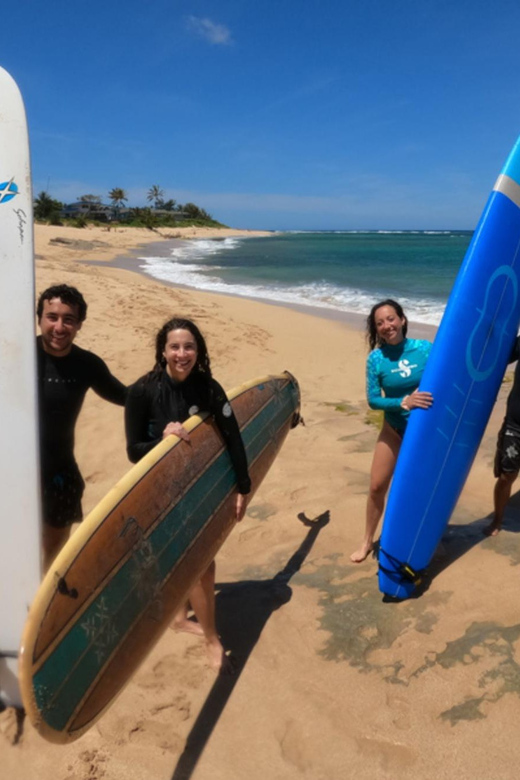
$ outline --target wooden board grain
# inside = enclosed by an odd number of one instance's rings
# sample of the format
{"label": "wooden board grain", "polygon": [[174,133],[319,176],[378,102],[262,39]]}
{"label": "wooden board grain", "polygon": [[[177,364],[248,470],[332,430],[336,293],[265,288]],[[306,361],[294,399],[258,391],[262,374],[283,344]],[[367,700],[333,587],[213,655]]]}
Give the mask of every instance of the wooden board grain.
{"label": "wooden board grain", "polygon": [[[20,675],[23,699],[29,718],[44,737],[54,742],[69,742],[84,733],[113,701],[167,627],[193,585],[203,573],[234,526],[235,474],[226,448],[214,421],[202,416],[194,416],[183,425],[190,432],[190,444],[171,436],[136,464],[84,521],[49,570],[29,614],[20,654]],[[249,382],[228,394],[244,438],[254,493],[268,470],[299,414],[299,389],[292,375],[285,373]]]}

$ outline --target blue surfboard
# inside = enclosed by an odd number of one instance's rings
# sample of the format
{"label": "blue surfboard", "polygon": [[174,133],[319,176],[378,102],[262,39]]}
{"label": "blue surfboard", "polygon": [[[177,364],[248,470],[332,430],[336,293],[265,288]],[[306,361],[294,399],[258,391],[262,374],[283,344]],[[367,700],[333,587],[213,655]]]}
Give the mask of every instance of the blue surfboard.
{"label": "blue surfboard", "polygon": [[383,593],[396,598],[406,598],[412,594],[422,572],[429,564],[466,480],[495,401],[509,359],[520,321],[520,142],[519,138],[495,184],[468,249],[453,288],[419,388],[433,394],[435,404],[428,410],[415,410],[411,413],[390,492],[380,541],[379,562],[379,588]]}

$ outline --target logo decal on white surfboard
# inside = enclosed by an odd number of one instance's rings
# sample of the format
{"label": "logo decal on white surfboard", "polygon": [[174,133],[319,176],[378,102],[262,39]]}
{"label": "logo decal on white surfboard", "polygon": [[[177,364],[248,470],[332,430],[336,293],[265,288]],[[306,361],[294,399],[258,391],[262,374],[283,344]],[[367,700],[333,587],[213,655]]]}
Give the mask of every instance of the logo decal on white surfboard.
{"label": "logo decal on white surfboard", "polygon": [[0,183],[0,204],[10,201],[14,197],[19,194],[18,187],[14,181],[14,176],[10,181],[6,182]]}

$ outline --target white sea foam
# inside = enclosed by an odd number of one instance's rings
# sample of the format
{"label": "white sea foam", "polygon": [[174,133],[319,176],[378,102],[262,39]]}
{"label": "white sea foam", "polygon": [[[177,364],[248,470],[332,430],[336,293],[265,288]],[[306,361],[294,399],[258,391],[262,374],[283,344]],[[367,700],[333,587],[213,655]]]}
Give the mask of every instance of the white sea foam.
{"label": "white sea foam", "polygon": [[[236,247],[241,243],[240,239],[232,238],[226,238],[222,240],[202,239],[187,241],[171,250],[171,257],[178,260],[194,260],[206,258],[213,255],[217,255],[223,251],[227,251]],[[146,260],[151,258],[142,258]]]}
{"label": "white sea foam", "polygon": [[[239,244],[240,240],[227,238],[223,241],[199,240],[187,242],[173,249],[171,257],[140,257],[144,264],[139,267],[155,278],[176,285],[181,285],[207,291],[294,305],[301,305],[343,312],[366,314],[376,299],[388,297],[387,291],[381,290],[380,294],[352,288],[337,286],[326,282],[286,285],[235,283],[228,283],[217,274],[221,267],[213,263],[207,266],[203,261]],[[435,325],[439,324],[444,308],[444,303],[430,299],[412,299],[400,295],[399,299],[410,320]]]}

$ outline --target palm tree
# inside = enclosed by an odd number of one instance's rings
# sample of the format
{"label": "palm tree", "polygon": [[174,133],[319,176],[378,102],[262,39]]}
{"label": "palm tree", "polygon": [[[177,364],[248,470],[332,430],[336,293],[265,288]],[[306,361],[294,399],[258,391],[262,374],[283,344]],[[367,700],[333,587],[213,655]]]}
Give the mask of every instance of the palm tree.
{"label": "palm tree", "polygon": [[51,198],[47,192],[41,191],[34,202],[34,216],[38,219],[48,219],[58,217],[63,206],[64,205],[60,202]]}
{"label": "palm tree", "polygon": [[113,188],[108,194],[109,199],[111,200],[116,210],[118,210],[128,199],[125,191],[121,188]]}
{"label": "palm tree", "polygon": [[197,206],[196,204],[190,202],[183,205],[183,209],[184,213],[191,219],[207,220],[209,221],[213,219],[211,215],[203,209]]}
{"label": "palm tree", "polygon": [[163,205],[164,191],[157,185],[153,185],[149,190],[147,194],[147,200],[154,203],[154,208],[159,208]]}
{"label": "palm tree", "polygon": [[80,196],[78,200],[81,202],[85,202],[91,204],[100,204],[101,202],[101,196],[90,194],[86,194],[82,196]]}

